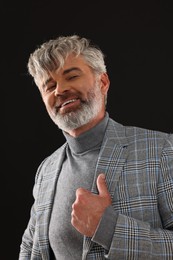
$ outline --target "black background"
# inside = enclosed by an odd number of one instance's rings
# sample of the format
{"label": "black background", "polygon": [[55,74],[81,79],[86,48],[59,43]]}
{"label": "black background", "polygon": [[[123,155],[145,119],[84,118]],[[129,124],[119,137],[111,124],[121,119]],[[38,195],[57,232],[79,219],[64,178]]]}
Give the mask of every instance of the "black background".
{"label": "black background", "polygon": [[107,109],[111,117],[120,123],[127,125],[133,125],[168,132],[173,132],[172,88],[173,78],[173,71],[172,32],[171,25],[172,9],[156,0],[144,1],[78,1],[34,0],[30,1],[1,1],[1,30],[1,96],[2,112],[1,127],[5,124],[5,128],[1,128],[2,143],[2,167],[1,172],[2,176],[1,191],[1,227],[2,225],[0,260],[17,260],[22,235],[29,219],[30,209],[33,202],[32,191],[36,169],[42,160],[66,141],[63,136],[48,116],[37,88],[34,84],[26,69],[29,54],[40,44],[44,41],[60,35],[69,35],[75,33],[89,38],[100,47],[106,55],[106,63],[111,82],[108,98]]}

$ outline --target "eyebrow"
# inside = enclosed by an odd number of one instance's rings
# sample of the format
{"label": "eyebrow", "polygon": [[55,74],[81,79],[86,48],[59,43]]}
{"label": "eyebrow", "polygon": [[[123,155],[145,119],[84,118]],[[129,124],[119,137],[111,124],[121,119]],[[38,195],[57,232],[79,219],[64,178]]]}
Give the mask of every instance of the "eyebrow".
{"label": "eyebrow", "polygon": [[[76,71],[81,72],[81,70],[77,67],[73,67],[68,69],[67,69],[63,71],[62,75],[65,75],[71,72],[72,71]],[[42,86],[44,89],[46,85],[52,80],[50,76],[43,84]]]}
{"label": "eyebrow", "polygon": [[62,74],[65,75],[71,72],[72,71],[79,71],[80,72],[82,70],[77,67],[73,67],[65,70],[64,70]]}

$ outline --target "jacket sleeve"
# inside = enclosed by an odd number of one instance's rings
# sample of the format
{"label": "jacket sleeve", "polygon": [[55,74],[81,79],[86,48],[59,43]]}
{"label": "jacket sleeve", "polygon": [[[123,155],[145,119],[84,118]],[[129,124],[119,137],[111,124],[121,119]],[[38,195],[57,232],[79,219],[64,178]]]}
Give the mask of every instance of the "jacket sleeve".
{"label": "jacket sleeve", "polygon": [[[173,135],[170,135],[166,142],[161,154],[157,186],[157,212],[151,214],[152,217],[155,214],[159,215],[161,225],[156,227],[145,220],[145,215],[143,220],[132,217],[116,211],[112,206],[106,211],[101,220],[97,230],[92,240],[98,243],[104,247],[107,254],[105,255],[106,259],[114,260],[115,258],[126,260],[131,259],[150,260],[148,259],[163,260],[173,260]],[[145,203],[141,207],[141,211],[144,211]],[[112,221],[111,225],[107,225],[108,221]],[[108,227],[108,232],[105,232],[106,227]],[[112,220],[110,220],[110,216],[112,216]],[[135,208],[135,201],[133,205]],[[109,229],[113,227],[112,231]],[[155,223],[153,219],[152,223]],[[152,204],[151,209],[152,211]]]}
{"label": "jacket sleeve", "polygon": [[36,174],[34,188],[33,186],[33,191],[34,203],[31,208],[30,214],[30,218],[26,228],[22,237],[22,241],[20,246],[19,259],[20,260],[29,260],[33,259],[36,260],[40,260],[42,259],[40,255],[38,240],[37,232],[36,215],[36,204],[38,192],[41,180],[41,173],[40,175],[41,164]]}

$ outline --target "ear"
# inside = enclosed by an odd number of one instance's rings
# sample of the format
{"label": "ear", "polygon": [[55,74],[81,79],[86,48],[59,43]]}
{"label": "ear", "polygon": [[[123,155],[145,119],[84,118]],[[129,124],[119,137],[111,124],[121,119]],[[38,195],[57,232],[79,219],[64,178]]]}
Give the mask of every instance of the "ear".
{"label": "ear", "polygon": [[108,91],[110,83],[110,81],[107,73],[102,73],[101,76],[100,81],[101,79],[101,91],[103,95],[106,95]]}

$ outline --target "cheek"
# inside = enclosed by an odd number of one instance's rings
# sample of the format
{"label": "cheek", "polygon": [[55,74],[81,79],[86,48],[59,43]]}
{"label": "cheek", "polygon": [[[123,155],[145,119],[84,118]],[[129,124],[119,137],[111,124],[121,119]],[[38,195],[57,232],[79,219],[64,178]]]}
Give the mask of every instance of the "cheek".
{"label": "cheek", "polygon": [[43,99],[43,101],[47,110],[50,111],[52,110],[54,106],[55,100],[53,97],[49,96],[44,96]]}
{"label": "cheek", "polygon": [[95,85],[94,81],[88,81],[88,85],[87,82],[83,85],[81,85],[80,90],[81,95],[84,97],[86,97],[88,93],[93,91],[95,89]]}

